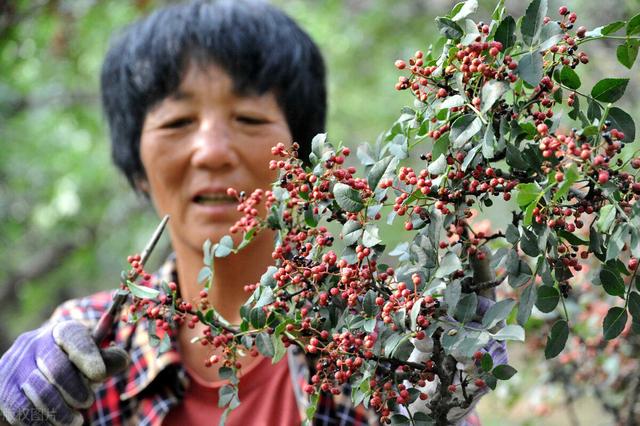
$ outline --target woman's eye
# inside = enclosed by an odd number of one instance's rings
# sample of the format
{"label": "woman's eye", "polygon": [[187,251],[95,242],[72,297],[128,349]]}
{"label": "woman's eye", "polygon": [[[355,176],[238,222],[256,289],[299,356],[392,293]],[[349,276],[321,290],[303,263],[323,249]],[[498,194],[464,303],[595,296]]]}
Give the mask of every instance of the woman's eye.
{"label": "woman's eye", "polygon": [[182,117],[172,120],[171,120],[162,125],[162,128],[173,129],[184,127],[189,125],[193,123],[195,121],[191,118],[187,117]]}
{"label": "woman's eye", "polygon": [[266,124],[267,120],[261,118],[250,116],[244,115],[240,115],[236,118],[240,123],[244,124],[253,125],[257,125]]}

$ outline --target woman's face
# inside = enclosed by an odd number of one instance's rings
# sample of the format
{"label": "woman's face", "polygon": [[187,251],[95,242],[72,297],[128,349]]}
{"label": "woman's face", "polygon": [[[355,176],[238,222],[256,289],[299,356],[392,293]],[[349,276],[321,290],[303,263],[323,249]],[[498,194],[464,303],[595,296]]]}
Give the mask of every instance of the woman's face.
{"label": "woman's face", "polygon": [[165,99],[147,114],[142,131],[140,152],[147,179],[142,184],[143,189],[148,190],[159,215],[171,214],[169,225],[174,248],[181,246],[200,251],[206,238],[216,242],[224,235],[240,216],[236,209],[238,201],[227,196],[225,191],[230,187],[250,193],[257,188],[267,189],[276,176],[276,171],[269,170],[270,148],[279,142],[291,145],[292,139],[287,122],[272,91],[260,96],[241,96],[234,93],[232,78],[217,65],[203,67],[193,64],[188,67],[184,79],[175,94]]}

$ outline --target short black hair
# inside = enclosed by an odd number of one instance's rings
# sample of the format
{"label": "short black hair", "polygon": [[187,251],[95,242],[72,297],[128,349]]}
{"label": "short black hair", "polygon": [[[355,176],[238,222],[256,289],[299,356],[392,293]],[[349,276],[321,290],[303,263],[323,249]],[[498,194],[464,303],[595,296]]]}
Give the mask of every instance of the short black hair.
{"label": "short black hair", "polygon": [[230,0],[208,1],[200,0],[165,7],[134,23],[113,39],[103,64],[101,75],[101,88],[103,109],[110,129],[113,161],[135,189],[137,179],[146,177],[139,150],[141,133],[146,115],[152,107],[175,92],[179,86],[190,61],[195,60],[202,64],[212,63],[221,67],[232,77],[235,91],[242,94],[261,94],[272,90],[285,116],[294,141],[300,145],[299,155],[303,160],[308,158],[312,137],[324,131],[327,105],[324,61],[319,49],[311,39],[292,19],[279,9],[260,0]]}

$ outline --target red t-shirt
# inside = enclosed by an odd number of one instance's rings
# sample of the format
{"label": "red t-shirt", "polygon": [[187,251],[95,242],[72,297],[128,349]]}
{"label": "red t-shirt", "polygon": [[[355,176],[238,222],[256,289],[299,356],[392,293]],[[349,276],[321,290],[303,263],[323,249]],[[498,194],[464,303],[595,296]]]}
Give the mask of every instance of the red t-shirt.
{"label": "red t-shirt", "polygon": [[[239,388],[240,405],[228,415],[225,424],[229,426],[265,426],[296,425],[301,423],[286,356],[276,364],[272,364],[271,359],[265,357],[247,368],[244,374],[240,377]],[[228,381],[206,382],[190,373],[191,383],[186,391],[183,401],[170,412],[163,422],[163,426],[206,425],[218,425],[224,410],[218,406],[218,390]]]}

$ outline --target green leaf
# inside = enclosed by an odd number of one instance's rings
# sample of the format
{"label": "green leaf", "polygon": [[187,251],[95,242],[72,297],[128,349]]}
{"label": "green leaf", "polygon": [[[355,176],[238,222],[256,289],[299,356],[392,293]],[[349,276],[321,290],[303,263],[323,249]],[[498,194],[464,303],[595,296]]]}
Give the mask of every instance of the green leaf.
{"label": "green leaf", "polygon": [[535,51],[523,55],[518,64],[518,73],[525,82],[532,87],[537,86],[543,77],[543,62],[542,57],[539,52]]}
{"label": "green leaf", "polygon": [[503,364],[495,367],[492,372],[492,375],[496,378],[500,380],[508,380],[516,374],[517,370],[513,367],[507,364]]}
{"label": "green leaf", "polygon": [[629,69],[631,69],[638,55],[638,51],[640,46],[640,41],[636,39],[629,39],[624,43],[618,46],[616,53],[617,58],[620,63]]}
{"label": "green leaf", "polygon": [[470,321],[475,317],[477,305],[477,295],[474,293],[470,293],[464,295],[459,301],[456,307],[455,311],[454,318],[463,323],[466,323]]}
{"label": "green leaf", "polygon": [[268,305],[274,302],[275,299],[272,288],[267,286],[259,286],[260,296],[254,307],[257,308]]}
{"label": "green leaf", "polygon": [[591,96],[598,101],[612,103],[617,101],[623,96],[629,81],[629,78],[606,78],[597,82],[591,91]]}
{"label": "green leaf", "polygon": [[482,127],[482,123],[479,117],[474,114],[468,114],[457,118],[453,123],[450,132],[450,140],[454,148],[460,148],[470,139],[480,131]]}
{"label": "green leaf", "polygon": [[459,95],[453,95],[448,97],[444,100],[442,102],[437,108],[442,109],[450,109],[450,108],[463,106],[465,103],[465,101],[463,97]]}
{"label": "green leaf", "polygon": [[599,32],[603,35],[608,35],[616,32],[621,29],[625,26],[625,21],[615,21],[603,27]]}
{"label": "green leaf", "polygon": [[560,299],[560,294],[558,290],[554,287],[544,285],[537,288],[537,300],[535,305],[541,312],[546,313],[552,312],[558,304]]}
{"label": "green leaf", "polygon": [[564,348],[566,344],[569,334],[569,328],[568,323],[564,320],[560,319],[553,325],[549,335],[545,349],[545,358],[550,359],[556,357]]}
{"label": "green leaf", "polygon": [[628,304],[628,308],[635,322],[640,322],[640,294],[636,292],[631,292],[629,295]]}
{"label": "green leaf", "polygon": [[516,303],[516,301],[512,299],[507,299],[498,302],[491,306],[487,311],[483,318],[482,323],[483,328],[489,329],[495,326],[499,322],[505,320],[512,310]]}
{"label": "green leaf", "polygon": [[449,134],[447,133],[439,138],[434,144],[432,152],[432,158],[436,159],[442,155],[447,153],[450,143]]}
{"label": "green leaf", "polygon": [[625,309],[621,307],[611,307],[608,312],[603,321],[603,336],[605,340],[609,340],[613,339],[619,335],[623,330],[626,324],[628,317],[627,313]]}
{"label": "green leaf", "polygon": [[537,46],[537,50],[544,51],[550,48],[558,43],[563,38],[564,32],[561,27],[559,23],[555,21],[550,21],[549,23],[545,24],[542,28],[540,35],[540,39],[541,43]]}
{"label": "green leaf", "polygon": [[474,159],[478,152],[482,147],[482,144],[478,144],[468,152],[462,164],[461,165],[461,169],[462,171],[466,171]]}
{"label": "green leaf", "polygon": [[515,188],[517,192],[517,201],[518,205],[522,208],[534,202],[541,195],[542,191],[540,187],[537,183],[533,182],[534,183],[526,183],[518,184]]}
{"label": "green leaf", "polygon": [[516,39],[515,28],[516,30],[516,23],[513,17],[507,15],[500,23],[496,31],[494,39],[502,43],[504,51],[515,45]]}
{"label": "green leaf", "polygon": [[462,292],[461,285],[459,281],[449,282],[446,287],[444,293],[444,299],[447,306],[447,310],[448,314],[453,316],[456,307],[460,299]]}
{"label": "green leaf", "polygon": [[381,243],[382,241],[378,234],[378,227],[372,224],[368,224],[365,228],[362,241],[365,247],[372,247],[377,245]]}
{"label": "green leaf", "polygon": [[398,164],[398,159],[392,156],[387,156],[381,160],[376,163],[371,169],[368,174],[367,179],[369,187],[373,190],[375,190],[382,179],[389,177],[393,173],[395,169]]}
{"label": "green leaf", "polygon": [[368,290],[368,292],[366,293],[362,303],[363,309],[365,313],[368,317],[372,317],[376,315],[378,311],[378,307],[375,303],[375,301],[377,294],[374,290]]}
{"label": "green leaf", "polygon": [[481,97],[481,112],[486,113],[493,105],[497,101],[510,89],[509,83],[499,80],[491,80],[484,84],[482,88]]}
{"label": "green leaf", "polygon": [[534,291],[535,287],[533,284],[526,287],[522,294],[520,298],[517,315],[517,321],[519,325],[524,326],[531,315],[532,309],[536,301],[537,293]]}
{"label": "green leaf", "polygon": [[342,237],[345,245],[350,246],[356,243],[362,233],[362,227],[359,221],[349,220],[344,225],[342,229]]}
{"label": "green leaf", "polygon": [[313,137],[312,142],[312,153],[316,158],[311,160],[319,161],[323,154],[324,153],[325,145],[327,137],[326,133],[319,133]]}
{"label": "green leaf", "polygon": [[219,243],[215,244],[214,247],[215,247],[214,252],[215,257],[222,258],[227,256],[233,252],[233,240],[229,235],[225,235],[220,239]]}
{"label": "green leaf", "polygon": [[339,182],[334,185],[333,192],[336,201],[339,206],[346,211],[354,213],[358,212],[364,208],[364,205],[360,196],[359,192],[350,186],[340,182]]}
{"label": "green leaf", "polygon": [[484,353],[481,359],[481,366],[482,370],[486,372],[490,372],[493,367],[493,359],[491,355],[487,352],[485,353]]}
{"label": "green leaf", "polygon": [[627,113],[623,110],[617,107],[613,107],[609,109],[607,117],[612,123],[611,127],[623,132],[625,135],[623,142],[629,143],[634,141],[636,132],[635,124],[633,118]]}
{"label": "green leaf", "polygon": [[560,82],[571,89],[576,90],[581,86],[581,82],[579,77],[577,73],[569,66],[563,66],[563,67],[560,73]]}
{"label": "green leaf", "polygon": [[523,38],[523,40],[527,46],[533,46],[538,42],[544,19],[547,13],[547,0],[533,0],[528,7],[522,22],[521,31]]}
{"label": "green leaf", "polygon": [[568,242],[572,245],[577,245],[575,246],[584,245],[588,246],[589,245],[589,241],[580,238],[574,234],[568,232],[564,230],[557,230],[557,235]]}
{"label": "green leaf", "polygon": [[596,223],[596,228],[602,233],[608,233],[616,217],[616,211],[615,206],[611,205],[612,204],[608,204],[601,208],[599,213],[599,217]]}
{"label": "green leaf", "polygon": [[456,271],[457,270],[461,269],[461,264],[460,260],[457,255],[453,252],[449,251],[443,257],[440,262],[440,264],[435,274],[436,278],[443,278]]}
{"label": "green leaf", "polygon": [[485,159],[491,159],[495,156],[496,146],[497,142],[495,136],[492,126],[490,124],[486,126],[485,131],[482,142],[482,154]]}
{"label": "green leaf", "polygon": [[228,406],[226,405],[231,405],[234,400],[237,399],[236,389],[231,385],[227,384],[220,388],[218,394],[219,396],[218,407],[222,408]]}
{"label": "green leaf", "polygon": [[273,357],[275,352],[273,343],[269,334],[265,332],[261,332],[257,334],[255,342],[259,352],[265,356],[269,357]]}
{"label": "green leaf", "polygon": [[171,347],[171,340],[168,333],[165,333],[159,344],[158,348],[158,352],[159,354],[163,354],[167,352]]}
{"label": "green leaf", "polygon": [[524,253],[532,257],[537,257],[540,252],[538,245],[538,236],[530,230],[523,228],[523,235],[520,242],[520,246]]}
{"label": "green leaf", "polygon": [[625,292],[625,286],[623,281],[621,277],[617,274],[610,270],[605,268],[600,271],[599,277],[603,287],[607,294],[614,296],[618,296],[624,298]]}
{"label": "green leaf", "polygon": [[127,280],[126,282],[131,294],[139,298],[144,299],[155,299],[159,296],[159,291],[155,289],[148,287],[136,284],[137,283]]}
{"label": "green leaf", "polygon": [[457,23],[450,19],[445,17],[437,17],[436,22],[439,30],[441,34],[450,39],[454,40],[458,39],[463,36],[463,31],[461,27]]}
{"label": "green leaf", "polygon": [[523,341],[525,340],[525,333],[524,328],[519,325],[513,324],[509,324],[504,327],[494,334],[492,336],[495,340],[504,341],[504,340]]}
{"label": "green leaf", "polygon": [[433,162],[428,165],[427,169],[430,174],[437,175],[443,174],[447,167],[447,163],[446,156],[444,155],[440,155],[440,156],[436,158]]}
{"label": "green leaf", "polygon": [[458,21],[463,19],[476,12],[478,5],[478,0],[466,0],[463,4],[459,11],[453,16],[452,21]]}
{"label": "green leaf", "polygon": [[627,24],[626,31],[627,36],[636,35],[634,34],[640,33],[640,14],[637,14],[631,18],[628,22]]}

